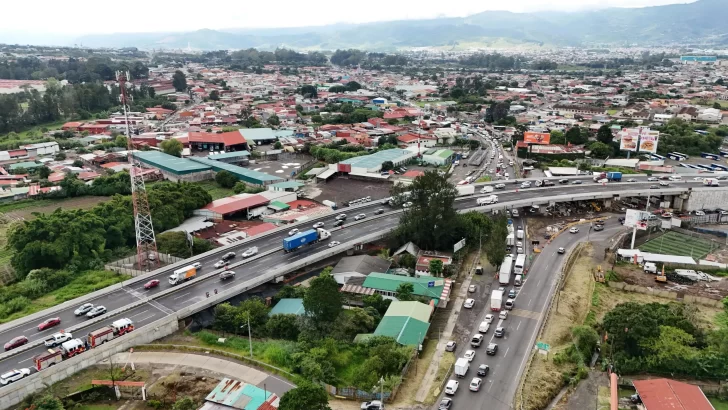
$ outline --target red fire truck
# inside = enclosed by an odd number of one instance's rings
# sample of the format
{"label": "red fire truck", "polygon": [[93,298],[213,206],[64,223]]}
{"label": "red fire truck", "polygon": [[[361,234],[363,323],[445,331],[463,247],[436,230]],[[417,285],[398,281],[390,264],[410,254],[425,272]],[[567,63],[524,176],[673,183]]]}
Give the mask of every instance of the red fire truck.
{"label": "red fire truck", "polygon": [[134,326],[131,320],[126,318],[124,318],[113,322],[111,326],[107,326],[89,333],[87,337],[87,342],[91,349],[117,337],[121,336],[134,330]]}

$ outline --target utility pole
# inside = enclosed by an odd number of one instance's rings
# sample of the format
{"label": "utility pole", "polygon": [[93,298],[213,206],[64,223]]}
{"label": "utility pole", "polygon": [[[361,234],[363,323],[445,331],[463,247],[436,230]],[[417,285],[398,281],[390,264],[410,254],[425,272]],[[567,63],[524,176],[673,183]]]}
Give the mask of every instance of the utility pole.
{"label": "utility pole", "polygon": [[[251,333],[250,318],[250,312],[247,312],[247,323],[249,342],[250,359],[251,358],[253,358],[252,339]],[[241,325],[240,328],[244,327],[245,325]]]}

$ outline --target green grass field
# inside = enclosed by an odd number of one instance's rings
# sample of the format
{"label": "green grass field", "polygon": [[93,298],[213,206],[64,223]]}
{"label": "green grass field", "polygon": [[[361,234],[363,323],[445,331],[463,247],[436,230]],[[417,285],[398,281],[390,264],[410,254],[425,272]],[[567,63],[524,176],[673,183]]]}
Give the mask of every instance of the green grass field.
{"label": "green grass field", "polygon": [[645,243],[639,249],[646,252],[684,256],[690,256],[695,259],[701,259],[711,252],[714,246],[710,241],[670,231]]}
{"label": "green grass field", "polygon": [[213,200],[224,198],[230,196],[235,195],[232,189],[229,189],[221,187],[214,181],[203,181],[195,183],[205,189],[212,197]]}
{"label": "green grass field", "polygon": [[728,401],[723,400],[716,398],[709,398],[709,400],[715,409],[716,410],[728,410]]}

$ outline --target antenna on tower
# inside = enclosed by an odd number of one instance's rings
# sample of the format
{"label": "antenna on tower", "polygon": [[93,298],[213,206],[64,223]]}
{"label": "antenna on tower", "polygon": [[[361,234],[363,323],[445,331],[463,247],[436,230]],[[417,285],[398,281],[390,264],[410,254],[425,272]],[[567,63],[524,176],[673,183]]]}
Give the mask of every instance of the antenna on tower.
{"label": "antenna on tower", "polygon": [[130,98],[126,84],[129,77],[129,72],[117,71],[116,76],[120,89],[120,100],[125,122],[125,134],[127,138],[128,160],[131,166],[130,173],[137,248],[137,261],[140,270],[148,266],[157,267],[159,262],[156,241],[148,199],[144,181],[142,164],[134,154],[134,147],[130,130],[130,124],[128,115]]}

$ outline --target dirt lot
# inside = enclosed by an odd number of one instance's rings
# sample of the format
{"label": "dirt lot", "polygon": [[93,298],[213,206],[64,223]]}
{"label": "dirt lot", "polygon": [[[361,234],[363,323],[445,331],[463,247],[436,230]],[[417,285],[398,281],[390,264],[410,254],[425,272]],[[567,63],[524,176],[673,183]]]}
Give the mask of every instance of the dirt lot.
{"label": "dirt lot", "polygon": [[348,201],[365,197],[371,196],[373,200],[382,199],[390,196],[391,183],[387,182],[366,181],[349,179],[337,177],[325,183],[318,183],[314,185],[307,185],[304,189],[307,193],[309,198],[314,199],[320,202],[324,200],[330,200],[335,202],[340,205]]}
{"label": "dirt lot", "polygon": [[728,278],[720,281],[708,283],[704,282],[698,282],[693,285],[685,285],[669,282],[666,284],[656,282],[654,274],[644,273],[641,267],[637,265],[618,264],[614,270],[627,284],[636,285],[681,293],[696,296],[700,296],[717,300],[721,300],[728,295]]}

